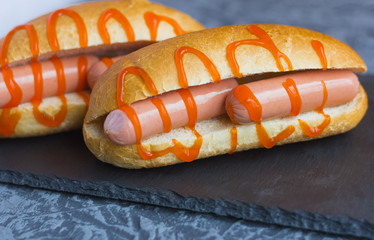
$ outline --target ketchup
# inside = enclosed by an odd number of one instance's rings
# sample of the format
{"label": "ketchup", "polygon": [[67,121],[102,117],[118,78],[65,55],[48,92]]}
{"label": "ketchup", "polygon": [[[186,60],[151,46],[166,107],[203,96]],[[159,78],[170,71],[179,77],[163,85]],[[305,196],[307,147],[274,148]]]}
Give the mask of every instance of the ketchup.
{"label": "ketchup", "polygon": [[53,63],[56,68],[58,79],[58,87],[57,94],[60,99],[62,104],[60,111],[56,115],[52,116],[47,115],[44,113],[40,112],[39,107],[42,102],[43,94],[43,81],[41,64],[36,61],[31,61],[31,66],[34,77],[35,94],[31,102],[33,106],[33,110],[34,116],[38,122],[46,126],[55,127],[59,125],[64,121],[67,114],[67,102],[66,98],[64,94],[65,90],[65,78],[63,74],[63,69],[61,72],[62,63],[54,57]]}
{"label": "ketchup", "polygon": [[[3,40],[0,50],[0,61],[1,71],[6,85],[11,96],[11,100],[3,107],[0,117],[0,134],[4,136],[8,136],[12,135],[22,114],[11,108],[16,107],[20,104],[23,95],[22,91],[18,84],[14,81],[12,69],[8,67],[9,61],[7,57],[10,42],[13,36],[17,31],[26,30],[30,41],[30,48],[32,55],[32,59],[30,64],[34,76],[35,86],[35,95],[32,100],[33,110],[34,115],[38,122],[46,126],[53,127],[60,125],[65,120],[67,113],[67,101],[64,93],[66,84],[63,66],[58,57],[54,55],[51,60],[56,70],[58,85],[58,89],[56,95],[60,98],[61,104],[61,108],[59,112],[53,116],[46,115],[38,109],[42,102],[43,84],[42,70],[40,64],[37,60],[39,53],[39,41],[33,24],[25,24],[15,28],[8,33]],[[76,25],[79,37],[79,43],[81,48],[86,48],[88,45],[88,39],[86,26],[80,15],[76,12],[70,9],[60,9],[51,13],[48,18],[47,25],[47,36],[50,47],[54,51],[59,51],[60,47],[57,36],[56,29],[57,20],[60,16],[65,15],[73,19]],[[98,21],[97,25],[99,33],[105,44],[110,44],[111,42],[106,26],[107,21],[111,18],[116,19],[122,26],[126,33],[129,42],[135,41],[135,36],[133,28],[125,16],[118,10],[112,8],[103,11]],[[152,12],[145,12],[144,17],[150,32],[152,42],[156,40],[158,26],[161,21],[168,22],[173,28],[177,36],[186,33],[174,19],[165,16],[157,15]],[[77,91],[87,105],[89,101],[89,96],[82,91],[86,88],[87,60],[85,56],[81,56],[78,61],[79,78]],[[157,91],[152,81],[146,73],[140,69],[133,67],[128,69],[129,73],[137,74],[143,78],[153,95],[157,95]],[[108,67],[113,64],[113,60],[106,58],[101,59]],[[116,97],[121,99],[121,95]]]}
{"label": "ketchup", "polygon": [[191,47],[187,47],[185,46],[177,49],[174,56],[177,69],[179,82],[181,87],[183,88],[187,88],[188,87],[188,83],[184,68],[182,56],[186,53],[192,53],[196,55],[203,63],[208,70],[212,77],[215,83],[219,83],[221,78],[219,72],[218,72],[216,67],[208,57],[200,51]]}
{"label": "ketchup", "polygon": [[5,83],[11,96],[11,100],[2,108],[0,119],[0,134],[4,136],[11,136],[13,133],[21,117],[21,113],[15,112],[11,113],[12,109],[20,104],[22,97],[22,91],[18,84],[14,80],[13,74],[12,70],[8,66],[9,62],[7,56],[9,44],[15,32],[22,30],[26,30],[30,40],[30,48],[34,59],[36,58],[39,52],[39,47],[36,32],[34,27],[30,24],[27,24],[16,27],[7,34],[3,40],[0,51],[0,63],[4,80]]}
{"label": "ketchup", "polygon": [[110,58],[106,57],[104,57],[100,59],[107,67],[108,68],[115,62]]}
{"label": "ketchup", "polygon": [[[212,61],[202,52],[191,47],[183,46],[176,49],[174,56],[180,85],[182,89],[178,90],[185,104],[189,118],[188,127],[194,134],[196,138],[192,146],[188,147],[184,146],[177,139],[172,139],[173,146],[160,151],[155,151],[147,150],[142,146],[141,141],[142,132],[138,117],[135,111],[130,106],[126,104],[122,97],[125,90],[124,83],[126,75],[131,73],[139,76],[144,80],[147,87],[153,95],[157,95],[158,92],[152,80],[143,69],[134,66],[123,69],[118,76],[117,81],[117,103],[119,107],[128,117],[134,126],[137,142],[137,149],[141,158],[148,160],[162,156],[173,152],[177,157],[183,161],[189,162],[195,159],[198,155],[203,142],[202,136],[196,131],[195,127],[197,116],[196,104],[192,95],[188,89],[188,81],[185,73],[182,56],[186,53],[193,53],[202,61],[216,83],[221,80],[220,75]],[[262,123],[262,107],[260,103],[248,86],[244,85],[240,85],[234,89],[234,95],[238,100],[247,110],[250,118],[255,122],[256,132],[259,140],[265,148],[271,148],[281,141],[292,135],[296,128],[292,125],[288,126],[275,136],[270,137]],[[228,45],[226,49],[227,58],[233,74],[237,77],[242,77],[235,56],[235,49],[239,46],[243,44],[255,45],[263,47],[270,51],[276,62],[279,71],[285,70],[281,62],[281,58],[287,63],[288,71],[293,69],[291,62],[287,56],[279,50],[266,32],[260,28],[254,25],[250,25],[247,30],[252,34],[258,37],[258,39],[251,39],[234,42]],[[300,126],[304,134],[311,137],[315,137],[321,134],[330,122],[330,116],[326,114],[322,111],[327,100],[327,90],[324,81],[321,82],[323,86],[324,96],[322,104],[316,111],[323,115],[325,119],[318,127],[310,127],[303,121],[299,119]],[[288,78],[282,84],[290,99],[291,105],[290,115],[298,116],[302,106],[302,101],[295,82]],[[164,132],[169,132],[171,128],[171,121],[166,109],[161,99],[153,97],[152,102],[157,108],[164,125]],[[327,66],[322,44],[317,41],[312,41],[312,46],[320,57],[322,66]],[[237,128],[233,126],[230,130],[230,135],[231,147],[228,153],[232,154],[236,150],[237,144]],[[228,105],[228,116],[234,120],[232,106]],[[151,26],[151,14],[146,13],[145,16],[148,26]],[[152,29],[157,28],[158,22],[153,22]],[[151,30],[151,35],[155,38]]]}
{"label": "ketchup", "polygon": [[82,48],[86,48],[88,43],[87,32],[86,27],[82,19],[79,14],[72,10],[68,9],[60,9],[50,14],[48,20],[47,29],[47,33],[49,44],[52,50],[55,51],[59,51],[60,49],[59,43],[57,38],[56,27],[57,20],[60,16],[65,15],[66,15],[72,18],[75,22],[78,30],[80,47]]}
{"label": "ketchup", "polygon": [[230,136],[231,148],[229,152],[227,153],[232,154],[233,154],[237,147],[237,128],[235,126],[230,129]]}
{"label": "ketchup", "polygon": [[268,50],[273,56],[276,62],[277,68],[281,71],[285,70],[281,62],[281,57],[287,64],[289,72],[293,69],[291,62],[287,56],[277,48],[272,40],[268,34],[262,29],[255,25],[248,26],[248,31],[252,34],[259,38],[257,39],[250,39],[237,41],[229,44],[226,49],[226,55],[232,72],[236,77],[240,78],[244,75],[239,71],[239,66],[236,59],[235,55],[235,51],[237,47],[244,44],[260,46]]}
{"label": "ketchup", "polygon": [[[173,152],[177,157],[183,161],[188,162],[192,161],[197,158],[198,155],[203,142],[202,136],[196,131],[195,126],[197,118],[197,110],[196,103],[189,89],[179,89],[178,92],[182,98],[187,110],[189,120],[188,122],[188,126],[196,137],[196,139],[191,147],[187,147],[182,144],[176,139],[172,139],[173,146],[160,151],[149,151],[144,148],[141,143],[142,131],[139,119],[134,109],[123,100],[122,95],[125,89],[124,83],[126,75],[131,73],[142,77],[145,81],[146,86],[157,96],[157,90],[154,85],[152,79],[148,76],[144,70],[138,67],[127,67],[121,71],[117,78],[117,102],[119,109],[125,113],[131,122],[134,128],[136,137],[136,143],[139,154],[143,159],[153,159]],[[153,98],[152,103],[157,107],[164,125],[164,131],[167,132],[171,130],[171,121],[166,109],[161,99]]]}
{"label": "ketchup", "polygon": [[150,32],[151,40],[152,41],[156,41],[157,37],[157,32],[159,24],[162,21],[164,21],[170,24],[174,29],[175,34],[178,36],[186,33],[174,19],[165,16],[157,15],[152,12],[147,12],[144,14],[144,18],[147,26]]}
{"label": "ketchup", "polygon": [[289,78],[285,80],[287,81],[282,83],[283,86],[287,92],[288,95],[291,103],[291,110],[290,114],[294,116],[295,116],[299,115],[302,105],[302,101],[295,82],[291,79]]}
{"label": "ketchup", "polygon": [[158,110],[158,111],[163,123],[164,131],[165,133],[170,132],[172,128],[170,116],[169,115],[164,104],[161,99],[157,98],[154,98],[151,100],[154,105],[155,105]]}
{"label": "ketchup", "polygon": [[304,134],[310,137],[315,137],[319,136],[330,123],[331,119],[330,116],[324,113],[323,110],[324,107],[328,97],[328,94],[326,86],[324,81],[323,80],[321,81],[323,88],[323,99],[322,103],[320,107],[316,109],[316,111],[324,116],[324,121],[319,125],[315,127],[311,127],[304,121],[300,119],[298,120],[301,128]]}
{"label": "ketchup", "polygon": [[100,17],[98,22],[97,25],[99,33],[105,45],[106,44],[110,44],[111,42],[110,36],[107,30],[106,25],[107,21],[111,18],[113,18],[117,20],[122,26],[126,34],[129,43],[135,41],[135,36],[134,31],[131,25],[126,17],[119,11],[115,9],[111,8],[104,11]]}
{"label": "ketchup", "polygon": [[317,40],[313,40],[312,39],[311,44],[313,48],[317,54],[319,56],[323,71],[327,69],[327,61],[326,56],[324,50],[324,48],[321,42]]}

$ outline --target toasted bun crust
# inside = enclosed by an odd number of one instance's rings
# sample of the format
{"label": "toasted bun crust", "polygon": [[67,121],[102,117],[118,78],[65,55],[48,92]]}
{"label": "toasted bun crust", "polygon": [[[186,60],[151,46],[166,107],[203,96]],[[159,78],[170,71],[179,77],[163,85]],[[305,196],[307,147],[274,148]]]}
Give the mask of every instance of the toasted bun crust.
{"label": "toasted bun crust", "polygon": [[[124,146],[116,145],[107,138],[103,131],[103,125],[104,117],[88,124],[84,124],[83,130],[85,141],[88,147],[99,160],[121,167],[133,169],[159,167],[183,162],[174,155],[172,153],[150,160],[144,160],[138,156],[136,145],[130,145]],[[244,125],[234,125],[226,115],[217,118],[205,120],[197,123],[196,130],[203,136],[203,143],[197,159],[228,153],[231,147],[230,129],[235,126],[237,127],[238,139],[236,151],[240,151],[263,147],[257,137],[256,128],[254,123]],[[321,138],[346,132],[355,127],[360,121],[364,115],[367,109],[367,97],[364,89],[360,87],[359,93],[354,100],[346,104],[335,107],[325,108],[323,111],[331,117],[331,121],[328,127],[317,138]],[[267,120],[262,122],[268,133],[271,137],[276,135],[288,126],[292,124],[295,128],[294,133],[289,137],[277,143],[277,145],[311,140],[316,138],[310,138],[304,135],[297,120],[301,119],[311,126],[318,126],[323,120],[323,116],[314,111],[301,114],[297,117],[291,116],[282,118]],[[168,133],[159,134],[142,141],[142,145],[148,150],[158,151],[173,146],[172,139],[176,139],[186,146],[191,146],[195,138],[191,131],[186,128],[177,128]]]}
{"label": "toasted bun crust", "polygon": [[[231,42],[247,39],[258,39],[247,30],[247,25],[237,25],[221,27],[190,33],[170,39],[148,46],[128,55],[116,63],[107,71],[103,74],[98,82],[94,87],[86,120],[88,122],[106,114],[117,108],[116,97],[116,84],[118,73],[124,68],[130,66],[137,66],[142,68],[152,79],[157,89],[159,94],[181,88],[179,81],[174,57],[174,53],[179,47],[186,46],[192,47],[204,53],[215,65],[222,79],[234,77],[226,57],[226,48]],[[318,40],[323,44],[326,56],[328,69],[350,69],[356,72],[364,72],[367,68],[360,56],[347,45],[329,36],[302,28],[281,25],[259,24],[257,26],[266,31],[280,51],[287,55],[293,66],[293,70],[322,69],[321,62],[311,44],[311,40]],[[236,56],[240,69],[244,76],[264,73],[279,72],[272,55],[266,48],[250,45],[241,45],[236,50]],[[192,54],[186,54],[183,58],[184,66],[189,86],[201,85],[212,82],[212,77],[199,58]],[[152,96],[140,77],[131,74],[126,77],[125,85],[124,100],[127,104]]]}
{"label": "toasted bun crust", "polygon": [[[10,114],[19,113],[22,115],[13,133],[10,137],[22,137],[37,136],[60,132],[75,129],[81,128],[82,126],[83,120],[88,107],[81,96],[77,93],[69,93],[65,95],[67,102],[67,114],[64,121],[60,125],[56,127],[50,127],[43,125],[36,120],[34,116],[33,109],[33,105],[30,103],[24,103],[15,108],[12,108]],[[39,110],[43,113],[50,116],[54,116],[61,108],[61,100],[57,97],[50,97],[48,98],[44,98],[42,103],[39,107]],[[2,114],[4,110],[0,109],[0,114]],[[90,94],[87,92],[83,92],[87,95]],[[0,133],[0,137],[4,137],[1,135]]]}
{"label": "toasted bun crust", "polygon": [[[123,14],[128,20],[134,31],[135,41],[151,41],[150,32],[145,23],[144,16],[145,12],[150,11],[158,15],[166,16],[173,19],[187,32],[200,30],[204,27],[186,14],[159,4],[149,2],[146,0],[111,0],[107,1],[89,2],[65,8],[75,11],[82,19],[87,30],[88,48],[103,45],[104,43],[98,31],[98,21],[102,13],[107,9],[114,8]],[[68,16],[63,15],[58,18],[56,26],[56,32],[61,52],[74,49],[80,49],[78,30],[74,21]],[[7,57],[11,66],[18,62],[32,57],[32,53],[30,49],[30,40],[25,30],[20,30],[14,34],[9,46]],[[39,47],[39,59],[43,59],[51,55],[51,48],[48,41],[47,34],[47,25],[49,14],[47,14],[30,21],[29,24],[32,24],[35,28],[38,39]],[[111,41],[111,44],[122,43],[128,42],[125,32],[120,24],[114,18],[110,18],[106,24]],[[161,21],[157,33],[157,42],[171,37],[176,35],[173,28],[167,23]],[[59,57],[66,54],[60,53]]]}
{"label": "toasted bun crust", "polygon": [[[145,47],[123,58],[102,75],[92,92],[89,108],[83,128],[84,138],[89,149],[101,160],[124,168],[136,168],[164,166],[181,162],[174,154],[169,154],[150,160],[144,160],[138,154],[136,145],[120,146],[111,142],[103,132],[103,123],[107,114],[118,107],[116,100],[116,83],[118,74],[124,67],[135,66],[142,68],[152,79],[157,89],[159,94],[181,88],[178,78],[174,54],[179,47],[186,46],[194,48],[205,54],[216,67],[222,80],[234,77],[226,56],[226,48],[230,43],[241,40],[258,38],[249,32],[246,25],[238,25],[215,28],[187,34]],[[309,30],[295,27],[276,25],[258,25],[268,34],[277,48],[289,58],[294,70],[322,69],[321,61],[311,44],[311,40],[318,40],[323,44],[327,62],[327,69],[348,69],[358,72],[366,72],[366,66],[360,57],[347,45],[329,36]],[[203,143],[198,158],[202,158],[227,153],[231,148],[230,129],[234,126],[226,115],[218,118],[197,122],[196,129],[203,137]],[[325,113],[331,116],[331,122],[319,137],[323,137],[345,132],[355,127],[362,118],[367,108],[367,98],[365,92],[361,86],[359,93],[354,100],[344,105],[324,109]],[[280,73],[272,53],[263,47],[250,45],[242,45],[236,48],[236,58],[243,76],[251,76],[257,74]],[[316,112],[308,112],[295,117],[287,117],[263,121],[263,125],[272,137],[291,124],[295,127],[295,132],[289,137],[277,145],[313,139],[305,136],[300,128],[297,119],[301,119],[311,126],[317,126],[324,118]],[[166,134],[159,134],[142,141],[142,145],[148,150],[157,151],[173,146],[172,139],[176,139],[186,146],[191,146],[195,138],[191,131],[186,128],[177,128]],[[213,81],[212,77],[199,58],[192,54],[186,54],[183,58],[184,66],[189,86],[205,84]],[[124,101],[128,104],[150,97],[151,93],[145,85],[143,79],[133,74],[129,74],[125,80]],[[262,147],[256,134],[255,123],[245,125],[236,125],[238,133],[238,145],[236,151]]]}
{"label": "toasted bun crust", "polygon": [[[184,31],[188,32],[203,29],[203,26],[186,14],[170,8],[143,0],[110,0],[112,1],[89,2],[65,8],[72,10],[82,18],[87,31],[87,37],[88,41],[87,48],[82,49],[79,42],[79,33],[76,24],[73,19],[65,15],[59,16],[56,25],[56,33],[60,49],[59,51],[53,52],[48,40],[47,27],[50,14],[43,15],[29,22],[35,28],[39,50],[38,60],[43,60],[48,58],[55,54],[59,56],[76,55],[91,53],[114,51],[125,51],[130,52],[149,44],[153,42],[151,38],[150,31],[146,24],[144,14],[149,11],[157,15],[164,16],[175,20]],[[41,124],[34,118],[32,105],[30,103],[26,104],[22,104],[12,109],[11,113],[18,112],[23,114],[14,132],[10,137],[23,137],[41,135],[74,129],[82,126],[84,116],[87,110],[87,106],[77,94],[67,94],[68,98],[68,114],[64,122],[60,125],[56,127],[47,127]],[[32,53],[30,47],[30,39],[26,30],[18,30],[13,36],[10,41],[6,57],[8,58],[10,67],[27,63],[32,57]],[[135,38],[134,42],[129,42],[122,26],[116,19],[110,18],[105,25],[110,36],[110,44],[104,44],[103,40],[99,33],[98,26],[98,22],[101,15],[108,9],[115,9],[124,15],[133,29]],[[157,35],[156,42],[172,37],[176,35],[172,26],[164,21],[161,21],[157,30]],[[56,98],[43,99],[42,110],[44,105],[46,114],[52,114],[60,109],[60,101]],[[2,38],[0,45],[4,42]],[[0,108],[0,115],[2,111]]]}

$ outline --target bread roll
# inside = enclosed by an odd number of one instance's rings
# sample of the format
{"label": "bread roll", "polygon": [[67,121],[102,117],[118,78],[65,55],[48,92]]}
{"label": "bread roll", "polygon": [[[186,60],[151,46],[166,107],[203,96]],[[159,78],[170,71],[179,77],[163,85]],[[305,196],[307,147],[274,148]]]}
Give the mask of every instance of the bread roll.
{"label": "bread roll", "polygon": [[[247,25],[235,25],[215,28],[186,34],[148,46],[130,54],[116,63],[102,75],[98,83],[94,88],[83,128],[84,138],[88,147],[98,159],[121,167],[130,168],[158,167],[183,162],[175,154],[171,153],[152,159],[144,159],[140,157],[136,144],[123,146],[117,145],[110,141],[103,131],[103,122],[108,113],[118,108],[117,99],[117,78],[120,71],[128,66],[135,66],[144,70],[152,80],[159,94],[164,93],[181,88],[175,60],[175,51],[181,47],[191,47],[203,53],[215,66],[222,80],[235,77],[227,57],[227,46],[233,42],[249,39],[261,39],[258,35],[251,33]],[[347,69],[357,72],[363,72],[367,70],[365,64],[355,51],[345,44],[329,36],[309,30],[296,27],[266,24],[256,24],[256,26],[266,32],[278,50],[289,59],[290,65],[283,57],[279,60],[285,72],[310,70],[323,68],[321,59],[311,45],[311,41],[319,41],[323,46],[327,62],[327,69]],[[262,147],[256,132],[256,124],[234,125],[226,114],[219,117],[198,122],[195,127],[198,133],[202,136],[203,142],[196,160],[229,152],[231,148],[230,135],[231,128],[235,126],[237,130],[237,142],[236,151]],[[274,75],[283,74],[276,62],[273,53],[263,46],[243,44],[236,48],[235,54],[240,70],[244,77],[254,78],[258,79],[269,74]],[[361,86],[358,95],[349,103],[334,107],[324,109],[325,114],[331,115],[331,122],[319,137],[324,137],[345,132],[355,127],[364,115],[367,108],[367,98],[364,90]],[[288,126],[294,126],[295,130],[289,137],[277,143],[278,145],[313,139],[304,135],[297,120],[301,119],[311,126],[317,125],[323,120],[323,116],[313,111],[294,116],[265,120],[262,123],[269,135],[274,136]],[[174,146],[172,139],[176,139],[185,146],[191,146],[196,138],[192,131],[183,126],[168,133],[158,134],[147,139],[142,139],[141,145],[149,151],[159,151]],[[186,54],[183,58],[184,67],[189,86],[195,86],[213,82],[212,76],[200,59],[193,54]],[[128,104],[151,97],[152,93],[146,86],[142,78],[134,74],[128,74],[124,82],[125,90],[122,94],[124,102]]]}
{"label": "bread roll", "polygon": [[[107,1],[88,2],[58,10],[39,17],[13,30],[1,41],[0,60],[0,69],[4,75],[4,68],[12,69],[17,66],[30,64],[30,61],[45,61],[53,57],[81,56],[89,54],[101,57],[128,53],[155,42],[189,32],[203,29],[203,26],[186,14],[159,4],[149,2],[145,0],[111,0]],[[78,95],[66,94],[69,99],[67,104],[68,112],[64,121],[59,126],[49,127],[34,118],[34,108],[31,104],[22,104],[7,110],[0,109],[0,137],[23,137],[47,134],[74,129],[81,127],[83,118],[87,110],[87,104]],[[44,114],[49,115],[54,112],[56,113],[61,106],[61,102],[51,99],[43,100]],[[12,127],[7,123],[16,119],[18,114],[22,115],[19,121]],[[5,84],[13,98],[15,94],[11,93],[8,84]]]}

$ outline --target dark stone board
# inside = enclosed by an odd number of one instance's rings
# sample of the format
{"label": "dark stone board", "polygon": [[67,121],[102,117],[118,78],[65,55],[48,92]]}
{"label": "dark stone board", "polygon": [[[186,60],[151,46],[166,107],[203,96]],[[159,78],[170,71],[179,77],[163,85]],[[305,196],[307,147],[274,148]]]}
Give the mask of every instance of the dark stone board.
{"label": "dark stone board", "polygon": [[42,137],[19,139],[0,139],[0,181],[28,186],[144,203],[174,208],[203,212],[272,224],[331,233],[341,235],[374,238],[374,130],[371,125],[374,121],[374,76],[363,76],[359,77],[369,96],[369,109],[362,122],[353,130],[345,134],[308,142],[287,145],[270,149],[257,149],[234,154],[214,157],[189,163],[154,169],[133,170],[121,169],[98,161],[85,147],[80,131],[58,134]]}

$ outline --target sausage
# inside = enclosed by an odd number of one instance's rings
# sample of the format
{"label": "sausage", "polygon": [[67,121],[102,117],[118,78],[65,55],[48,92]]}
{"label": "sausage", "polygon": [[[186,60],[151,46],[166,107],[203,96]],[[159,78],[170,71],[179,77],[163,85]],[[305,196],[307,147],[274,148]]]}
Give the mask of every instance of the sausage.
{"label": "sausage", "polygon": [[[28,65],[24,65],[11,68],[15,82],[18,84],[22,91],[22,98],[21,103],[30,102],[35,94],[34,77],[32,69],[30,64],[26,64]],[[73,57],[60,58],[63,67],[65,78],[66,87],[65,90],[66,93],[71,92],[75,92],[77,89],[79,81],[79,77],[78,60],[83,56],[77,56]],[[43,97],[55,96],[57,92],[58,83],[57,82],[57,75],[55,66],[51,60],[41,61],[40,63],[42,71],[43,83]],[[4,75],[0,73],[0,108],[4,106],[11,99],[11,95],[8,89],[4,80]],[[100,60],[96,56],[90,55],[84,56],[87,60],[87,69],[91,67],[95,63]],[[80,76],[84,78],[86,76]]]}
{"label": "sausage", "polygon": [[[340,105],[349,102],[357,95],[359,88],[359,82],[357,77],[353,72],[346,70],[331,70],[327,71],[319,70],[315,70],[296,73],[259,81],[248,83],[243,86],[236,88],[227,96],[226,103],[226,110],[231,120],[235,123],[245,124],[252,121],[257,121],[260,119],[251,119],[250,114],[255,114],[254,111],[250,112],[246,107],[239,102],[238,97],[245,92],[249,94],[248,87],[254,95],[262,107],[262,114],[260,113],[262,119],[273,118],[290,115],[292,108],[292,104],[286,89],[283,85],[290,79],[294,81],[301,100],[301,106],[294,108],[300,108],[297,112],[291,115],[296,115],[300,112],[306,112],[315,110],[323,104],[324,95],[322,79],[324,81],[327,91],[327,100],[324,107],[330,107]],[[243,96],[247,102],[251,101],[248,95]]]}
{"label": "sausage", "polygon": [[87,76],[87,81],[90,88],[92,89],[94,85],[102,73],[108,69],[112,64],[124,56],[116,56],[118,57],[110,58],[103,57],[105,58],[103,58],[92,66],[89,70]]}
{"label": "sausage", "polygon": [[[179,92],[182,90],[177,90],[160,95],[152,98],[139,101],[130,105],[135,111],[139,119],[142,132],[142,139],[164,131],[164,124],[158,109],[154,103],[153,99],[158,99],[163,102],[171,121],[171,128],[176,128],[186,126],[189,122],[189,117],[187,112],[187,108]],[[208,119],[221,115],[225,113],[225,100],[227,95],[232,89],[238,85],[235,79],[229,79],[216,83],[212,83],[188,88],[196,103],[197,113],[197,121]],[[131,122],[125,113],[118,108],[107,115],[104,125],[104,130],[108,137],[115,143],[122,145],[132,144],[136,143],[135,129]]]}

